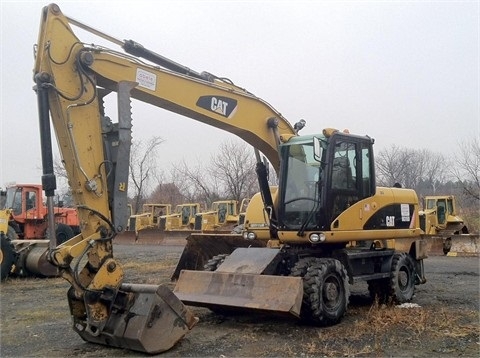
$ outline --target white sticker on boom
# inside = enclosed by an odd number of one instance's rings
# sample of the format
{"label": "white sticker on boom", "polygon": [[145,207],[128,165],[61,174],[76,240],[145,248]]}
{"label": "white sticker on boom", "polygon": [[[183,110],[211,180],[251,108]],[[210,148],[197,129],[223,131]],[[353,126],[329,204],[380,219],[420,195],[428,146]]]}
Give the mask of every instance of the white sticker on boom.
{"label": "white sticker on boom", "polygon": [[144,70],[140,68],[137,68],[136,75],[136,82],[138,82],[140,87],[143,87],[153,91],[155,91],[156,87],[156,80],[157,76],[154,74],[150,72]]}
{"label": "white sticker on boom", "polygon": [[409,222],[410,220],[410,215],[409,204],[401,204],[401,213],[402,221],[405,222]]}

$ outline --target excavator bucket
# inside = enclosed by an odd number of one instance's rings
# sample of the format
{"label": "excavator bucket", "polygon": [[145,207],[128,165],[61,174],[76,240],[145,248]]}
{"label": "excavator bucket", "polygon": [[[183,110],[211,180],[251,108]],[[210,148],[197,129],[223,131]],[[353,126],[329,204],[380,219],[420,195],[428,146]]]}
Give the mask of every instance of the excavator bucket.
{"label": "excavator bucket", "polygon": [[192,233],[185,239],[186,244],[174,272],[172,276],[172,280],[178,280],[181,270],[191,270],[200,271],[204,269],[204,265],[212,258],[217,255],[224,254],[231,254],[236,248],[255,247],[266,247],[266,241],[262,240],[245,240],[241,234],[225,234],[213,233],[209,234],[205,233]]}
{"label": "excavator bucket", "polygon": [[177,281],[174,291],[175,295],[187,305],[208,307],[212,309],[216,308],[246,310],[257,310],[265,312],[272,312],[283,315],[287,314],[299,317],[303,294],[303,282],[301,277],[278,276],[269,274],[275,262],[279,258],[278,249],[262,248],[238,248],[214,271],[200,271],[182,270]]}
{"label": "excavator bucket", "polygon": [[[74,330],[87,342],[128,349],[153,354],[161,353],[170,349],[191,330],[198,320],[172,292],[165,286],[130,284],[123,284],[113,306],[107,322],[102,330],[96,330],[87,326],[83,320],[74,320]],[[74,300],[70,300],[70,307],[72,312],[77,308]]]}

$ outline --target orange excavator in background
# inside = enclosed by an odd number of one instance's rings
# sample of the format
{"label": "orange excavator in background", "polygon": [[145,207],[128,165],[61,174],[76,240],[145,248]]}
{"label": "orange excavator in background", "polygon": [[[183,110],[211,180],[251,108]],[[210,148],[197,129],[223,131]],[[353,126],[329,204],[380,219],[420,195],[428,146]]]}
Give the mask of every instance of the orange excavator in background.
{"label": "orange excavator in background", "polygon": [[[58,275],[57,269],[46,260],[46,252],[48,247],[47,232],[47,221],[48,211],[44,203],[42,186],[38,184],[16,184],[8,186],[2,194],[5,198],[3,205],[0,209],[1,269],[1,280],[6,279],[9,275],[22,276],[36,275],[45,277]],[[53,213],[55,225],[54,234],[57,245],[61,244],[80,232],[80,225],[76,208],[64,207],[60,200],[53,208]]]}
{"label": "orange excavator in background", "polygon": [[[199,73],[166,58],[130,40],[123,41],[107,35],[63,14],[56,4],[43,8],[37,46],[34,73],[38,101],[43,170],[42,182],[47,198],[47,206],[52,207],[55,187],[50,130],[53,125],[81,223],[81,233],[58,247],[52,239],[48,257],[71,286],[67,293],[74,330],[86,341],[151,353],[162,352],[171,348],[195,325],[197,319],[186,305],[198,305],[257,310],[293,315],[312,324],[327,325],[339,322],[348,308],[350,285],[367,281],[370,293],[402,302],[412,300],[415,285],[425,282],[423,263],[426,254],[418,222],[419,205],[416,193],[408,189],[376,187],[372,138],[327,128],[319,134],[299,135],[306,122],[302,120],[292,125],[268,103],[223,77],[204,72]],[[173,292],[165,286],[124,283],[122,265],[113,256],[113,243],[117,235],[124,231],[128,217],[127,202],[129,159],[132,131],[131,102],[132,98],[235,134],[254,147],[261,200],[251,209],[259,216],[266,218],[268,238],[259,239],[255,226],[250,226],[247,207],[243,234],[197,236],[192,234],[188,242],[207,243],[223,255],[207,258],[207,272],[196,265],[206,259],[201,252],[193,253],[192,269],[181,269]],[[79,27],[120,46],[123,51],[85,44],[73,31],[72,26]],[[118,122],[114,123],[105,113],[103,96],[116,92],[118,100]],[[269,187],[267,160],[278,174],[278,188]],[[394,249],[396,240],[408,242],[408,249],[401,252]],[[261,234],[266,237],[264,223]],[[388,245],[377,246],[378,241]]]}

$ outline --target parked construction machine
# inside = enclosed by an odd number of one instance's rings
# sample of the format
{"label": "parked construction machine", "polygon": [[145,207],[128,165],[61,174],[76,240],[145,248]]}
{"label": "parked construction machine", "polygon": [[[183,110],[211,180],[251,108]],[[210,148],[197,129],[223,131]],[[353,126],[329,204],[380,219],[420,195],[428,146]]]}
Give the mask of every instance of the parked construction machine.
{"label": "parked construction machine", "polygon": [[[312,135],[298,135],[305,124],[303,119],[292,125],[268,103],[225,78],[203,72],[199,73],[157,54],[133,41],[116,39],[64,15],[56,4],[50,4],[42,12],[34,72],[38,102],[43,169],[42,182],[50,207],[55,187],[50,132],[50,116],[82,225],[80,234],[58,247],[52,240],[49,258],[71,285],[67,296],[75,330],[85,341],[153,353],[168,350],[198,322],[187,305],[202,305],[216,309],[231,308],[259,310],[282,314],[288,313],[315,324],[325,325],[338,323],[347,310],[351,283],[366,281],[372,294],[389,297],[398,302],[411,301],[416,284],[425,283],[423,261],[426,257],[424,243],[420,238],[418,197],[413,190],[375,186],[373,138],[331,129]],[[262,204],[259,215],[268,215],[268,239],[258,239],[253,226],[240,235],[190,235],[186,250],[209,243],[221,253],[207,261],[207,271],[193,263],[194,270],[181,269],[173,292],[165,286],[124,283],[122,266],[113,256],[112,243],[118,233],[124,232],[127,215],[127,184],[132,131],[131,98],[154,105],[237,135],[254,147]],[[124,52],[87,44],[75,35],[72,26],[79,27],[120,46]],[[118,124],[105,115],[103,95],[114,91],[118,97]],[[273,197],[268,180],[267,160],[278,174],[278,187]],[[395,241],[407,241],[410,247],[404,252],[395,251]],[[388,245],[380,247],[375,244],[384,240]]]}
{"label": "parked construction machine", "polygon": [[212,231],[220,229],[231,231],[239,222],[238,201],[234,200],[220,200],[212,203],[211,210],[205,212],[197,213],[195,217],[195,222],[194,229],[204,232],[208,231]]}
{"label": "parked construction machine", "polygon": [[423,208],[420,212],[420,226],[427,236],[432,237],[432,247],[431,251],[439,251],[440,246],[444,254],[448,254],[452,246],[452,239],[457,241],[466,239],[470,241],[468,237],[457,235],[468,234],[468,228],[465,226],[464,221],[458,214],[455,196],[451,195],[438,195],[434,196],[424,196]]}
{"label": "parked construction machine", "polygon": [[[44,204],[42,186],[38,184],[16,184],[7,187],[4,193],[4,204],[0,211],[1,267],[1,279],[3,280],[10,275],[23,276],[37,275],[42,276],[55,276],[59,273],[46,259],[46,253],[48,248],[47,231],[47,208]],[[57,245],[61,244],[80,232],[76,208],[66,208],[60,201],[52,210],[54,225],[54,235]]]}
{"label": "parked construction machine", "polygon": [[129,218],[129,223],[128,227],[125,231],[125,239],[130,239],[135,241],[139,239],[140,232],[145,233],[146,231],[158,229],[160,217],[171,214],[171,204],[166,204],[151,203],[142,205],[142,213],[138,214],[131,215]]}
{"label": "parked construction machine", "polygon": [[174,213],[166,215],[160,216],[158,227],[159,225],[160,230],[167,231],[171,232],[172,231],[180,230],[185,232],[185,230],[195,230],[195,220],[196,214],[201,211],[199,203],[184,203],[176,206]]}

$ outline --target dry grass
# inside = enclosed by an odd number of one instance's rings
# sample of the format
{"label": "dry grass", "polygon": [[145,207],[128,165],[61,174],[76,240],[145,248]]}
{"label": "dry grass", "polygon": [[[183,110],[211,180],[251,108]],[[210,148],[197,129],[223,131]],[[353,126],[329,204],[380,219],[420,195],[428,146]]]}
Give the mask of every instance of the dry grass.
{"label": "dry grass", "polygon": [[[437,340],[441,341],[447,338],[457,338],[475,335],[478,342],[479,323],[479,313],[475,311],[469,311],[455,312],[445,308],[438,309],[418,307],[408,308],[402,308],[392,305],[380,305],[376,301],[369,309],[365,316],[361,314],[359,318],[353,322],[352,326],[347,327],[340,325],[319,331],[318,337],[320,341],[328,342],[332,341],[336,342],[339,337],[347,337],[346,341],[341,345],[335,344],[329,348],[328,343],[319,351],[313,342],[307,348],[307,352],[314,354],[321,353],[329,357],[336,356],[362,356],[382,353],[384,347],[399,346],[402,342],[411,345],[422,346],[422,341],[431,340]],[[470,322],[465,325],[465,321]],[[337,349],[342,346],[342,350]]]}
{"label": "dry grass", "polygon": [[[479,311],[453,311],[447,308],[440,309],[419,307],[415,308],[402,308],[392,305],[380,305],[374,302],[371,307],[349,307],[348,315],[343,322],[335,326],[315,329],[305,329],[301,343],[291,341],[275,351],[283,356],[297,356],[300,352],[303,356],[340,357],[368,357],[383,356],[388,352],[403,351],[402,347],[410,349],[415,346],[421,353],[423,347],[434,341],[438,342],[438,346],[446,345],[448,340],[457,340],[462,339],[476,343],[480,350]],[[316,333],[308,334],[312,331]]]}
{"label": "dry grass", "polygon": [[173,270],[177,262],[173,260],[162,260],[157,262],[149,262],[147,263],[135,261],[122,262],[122,267],[126,270],[130,270],[134,271],[138,274],[143,274],[147,273],[158,272],[162,270]]}

